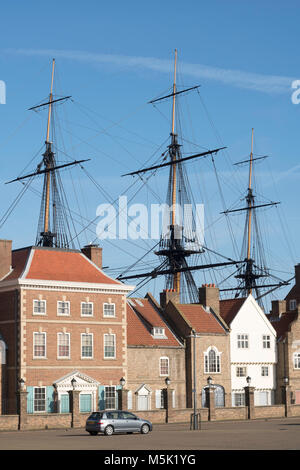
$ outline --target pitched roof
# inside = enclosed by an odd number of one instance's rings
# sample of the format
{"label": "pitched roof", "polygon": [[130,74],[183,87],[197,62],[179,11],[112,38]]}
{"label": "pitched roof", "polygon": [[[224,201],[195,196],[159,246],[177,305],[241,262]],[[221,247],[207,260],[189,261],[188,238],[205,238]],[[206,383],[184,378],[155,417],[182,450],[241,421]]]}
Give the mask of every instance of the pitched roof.
{"label": "pitched roof", "polygon": [[[169,346],[181,346],[181,343],[177,339],[164,321],[155,307],[149,300],[144,298],[140,299],[131,298],[127,300],[127,344],[130,346],[162,346],[160,347]],[[159,338],[155,338],[152,334],[152,327],[160,327],[165,329],[165,337]]]}
{"label": "pitched roof", "polygon": [[277,320],[271,320],[271,323],[277,334],[277,338],[279,339],[285,335],[288,332],[290,324],[295,320],[296,320],[298,315],[297,311],[290,311],[292,312],[287,312],[281,315],[281,317]]}
{"label": "pitched roof", "polygon": [[114,284],[122,285],[122,283],[111,278],[103,273],[104,272],[93,263],[83,254],[77,250],[73,250],[38,247],[31,247],[12,251],[12,271],[3,281],[13,280],[19,278],[25,279],[89,283]]}
{"label": "pitched roof", "polygon": [[213,333],[224,334],[226,331],[225,324],[224,327],[214,314],[207,310],[200,304],[175,304],[178,309],[183,315],[190,324],[193,329],[198,333]]}
{"label": "pitched roof", "polygon": [[229,326],[241,308],[246,299],[247,298],[237,298],[235,299],[230,299],[220,300],[220,314],[221,316]]}

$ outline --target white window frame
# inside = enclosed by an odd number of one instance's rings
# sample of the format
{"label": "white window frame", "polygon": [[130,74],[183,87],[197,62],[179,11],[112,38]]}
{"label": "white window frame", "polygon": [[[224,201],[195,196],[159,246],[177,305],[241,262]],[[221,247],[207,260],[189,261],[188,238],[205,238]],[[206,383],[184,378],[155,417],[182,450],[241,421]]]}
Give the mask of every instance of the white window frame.
{"label": "white window frame", "polygon": [[[241,392],[234,392],[233,396],[234,400],[233,405],[234,407],[238,407],[245,406],[245,393]],[[237,402],[238,400],[238,404]]]}
{"label": "white window frame", "polygon": [[[47,357],[47,333],[45,332],[33,332],[33,359],[46,359]],[[35,335],[43,335],[44,337],[45,354],[42,356],[36,356],[35,353]]]}
{"label": "white window frame", "polygon": [[[204,353],[204,373],[207,374],[219,374],[222,372],[221,363],[221,358],[222,352],[219,352],[217,348],[214,346],[210,347]],[[216,355],[216,369],[220,368],[219,369],[219,370],[214,371],[210,369],[209,355],[210,351],[214,351]]]}
{"label": "white window frame", "polygon": [[[261,376],[264,377],[269,377],[269,366],[261,366]],[[266,372],[268,373],[265,373]]]}
{"label": "white window frame", "polygon": [[[45,315],[47,314],[46,301],[47,300],[41,299],[34,299],[33,302],[33,315]],[[35,302],[43,303],[44,305],[44,310],[46,311],[42,312],[35,312]]]}
{"label": "white window frame", "polygon": [[[159,360],[159,373],[160,377],[166,377],[170,375],[170,362],[169,357],[165,356],[161,356]],[[167,369],[168,369],[167,373],[162,373],[162,360],[167,360]]]}
{"label": "white window frame", "polygon": [[[40,386],[42,387],[33,387],[33,412],[36,413],[46,413],[47,411],[47,391],[45,386]],[[43,389],[45,394],[45,400],[44,398],[45,405],[44,410],[35,410],[35,401],[36,403],[35,394],[35,390],[41,390],[39,389]]]}
{"label": "white window frame", "polygon": [[[85,360],[89,360],[94,358],[94,348],[93,333],[81,333],[81,359]],[[92,339],[92,346],[91,344],[92,350],[92,355],[90,356],[84,356],[82,355],[83,341],[83,336],[90,336]]]}
{"label": "white window frame", "polygon": [[[57,301],[57,316],[70,316],[70,301],[66,301],[60,300],[61,301]],[[62,304],[60,303],[68,304],[68,313],[59,313],[59,304]]]}
{"label": "white window frame", "polygon": [[294,368],[295,370],[299,370],[300,368],[300,352],[297,352],[293,354],[293,362]]}
{"label": "white window frame", "polygon": [[[103,336],[103,356],[105,360],[112,360],[116,359],[116,334],[110,333],[105,333]],[[113,336],[114,338],[114,356],[106,356],[105,353],[105,338],[109,336]]]}
{"label": "white window frame", "polygon": [[[236,377],[246,377],[247,375],[247,367],[245,366],[237,366],[236,369]],[[238,375],[238,372],[242,371],[240,370],[244,370],[244,374],[240,374],[240,372]]]}
{"label": "white window frame", "polygon": [[263,335],[262,338],[263,349],[271,349],[271,335]]}
{"label": "white window frame", "polygon": [[[65,359],[67,360],[71,358],[71,346],[70,337],[70,333],[64,332],[58,332],[57,335],[57,359]],[[69,356],[60,356],[59,353],[59,339],[60,335],[64,335],[68,337]]]}
{"label": "white window frame", "polygon": [[289,310],[296,310],[297,308],[297,301],[296,299],[292,299],[290,300],[289,301]]}
{"label": "white window frame", "polygon": [[[81,316],[83,317],[87,317],[89,318],[94,316],[94,303],[92,302],[81,302]],[[83,313],[83,305],[91,305],[92,307],[92,313],[90,314]]]}
{"label": "white window frame", "polygon": [[240,333],[238,334],[237,335],[237,348],[240,349],[249,349],[249,335],[245,333]]}
{"label": "white window frame", "polygon": [[[115,318],[116,316],[116,308],[115,303],[111,303],[105,302],[107,303],[103,303],[103,317],[108,318]],[[105,314],[105,306],[113,306],[113,314]]]}
{"label": "white window frame", "polygon": [[[116,410],[117,408],[117,393],[116,386],[110,385],[106,385],[108,386],[104,386],[104,397],[105,409],[112,410]],[[114,408],[111,408],[107,407],[106,400],[106,390],[109,388],[114,389],[114,399],[115,403],[114,404]],[[109,398],[111,398],[110,396]]]}

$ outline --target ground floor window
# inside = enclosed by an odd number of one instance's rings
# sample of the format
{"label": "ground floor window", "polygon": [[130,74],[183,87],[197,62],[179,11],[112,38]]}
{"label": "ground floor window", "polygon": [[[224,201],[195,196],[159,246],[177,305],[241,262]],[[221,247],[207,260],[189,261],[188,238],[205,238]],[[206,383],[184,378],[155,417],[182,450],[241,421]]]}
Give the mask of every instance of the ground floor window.
{"label": "ground floor window", "polygon": [[105,402],[105,408],[108,409],[116,409],[116,387],[114,386],[106,386],[104,390],[105,390],[105,396],[104,394]]}
{"label": "ground floor window", "polygon": [[34,412],[45,412],[46,410],[46,387],[35,387],[34,390]]}
{"label": "ground floor window", "polygon": [[241,392],[235,392],[233,395],[233,406],[237,406],[235,407],[241,406],[245,406],[245,393]]}

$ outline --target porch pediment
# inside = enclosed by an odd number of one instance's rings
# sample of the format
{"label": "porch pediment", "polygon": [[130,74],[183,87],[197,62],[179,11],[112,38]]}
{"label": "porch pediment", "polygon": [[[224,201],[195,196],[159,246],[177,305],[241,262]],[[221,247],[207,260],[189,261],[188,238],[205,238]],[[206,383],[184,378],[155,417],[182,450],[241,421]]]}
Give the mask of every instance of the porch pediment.
{"label": "porch pediment", "polygon": [[83,373],[79,371],[76,370],[62,377],[55,382],[56,383],[58,388],[63,389],[63,388],[67,389],[71,389],[72,387],[71,381],[74,379],[76,380],[76,388],[80,389],[96,387],[101,384],[98,381]]}
{"label": "porch pediment", "polygon": [[145,385],[146,384],[142,384],[135,392],[135,394],[140,395],[147,395],[152,392],[151,388],[150,387]]}

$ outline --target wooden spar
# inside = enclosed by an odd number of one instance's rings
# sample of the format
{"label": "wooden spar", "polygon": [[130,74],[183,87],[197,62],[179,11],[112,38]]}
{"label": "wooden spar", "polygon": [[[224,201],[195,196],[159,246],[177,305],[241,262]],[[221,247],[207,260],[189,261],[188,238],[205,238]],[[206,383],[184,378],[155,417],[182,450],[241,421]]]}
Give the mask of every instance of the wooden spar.
{"label": "wooden spar", "polygon": [[[172,138],[174,143],[175,125],[175,103],[176,95],[175,97],[176,89],[176,77],[177,55],[177,49],[175,49],[175,55],[174,74],[173,95],[172,117]],[[174,227],[175,223],[175,216],[176,194],[176,165],[172,165],[173,178],[172,181],[172,224]],[[176,149],[173,148],[172,156],[172,161],[176,160]]]}
{"label": "wooden spar", "polygon": [[[50,193],[50,183],[51,175],[50,171],[46,173],[46,190],[45,205],[44,228],[44,233],[47,233],[49,230],[49,215]],[[52,64],[52,69],[51,84],[49,100],[48,117],[47,127],[46,142],[46,153],[50,147],[49,136],[50,138],[50,126],[52,105],[53,95],[53,85],[54,75],[55,59],[53,59]],[[48,158],[46,168],[49,169],[51,164]]]}
{"label": "wooden spar", "polygon": [[[253,155],[253,129],[252,127],[251,144],[251,152],[250,156],[249,173],[249,177],[248,198],[248,205],[249,209],[248,216],[248,235],[247,254],[248,261],[251,257],[251,234],[252,212],[252,177]],[[248,294],[252,294],[252,289],[250,288],[248,292]]]}
{"label": "wooden spar", "polygon": [[[175,49],[174,73],[173,94],[172,119],[172,144],[171,148],[172,156],[172,162],[176,162],[177,152],[177,148],[175,140],[175,117],[176,95],[176,79],[177,57],[177,49]],[[175,163],[172,166],[172,220],[171,224],[173,227],[173,233],[174,233],[176,218],[176,179],[177,177],[176,172],[177,168]],[[176,292],[180,292],[180,281],[181,277],[180,272],[175,272],[173,276],[173,287]]]}

